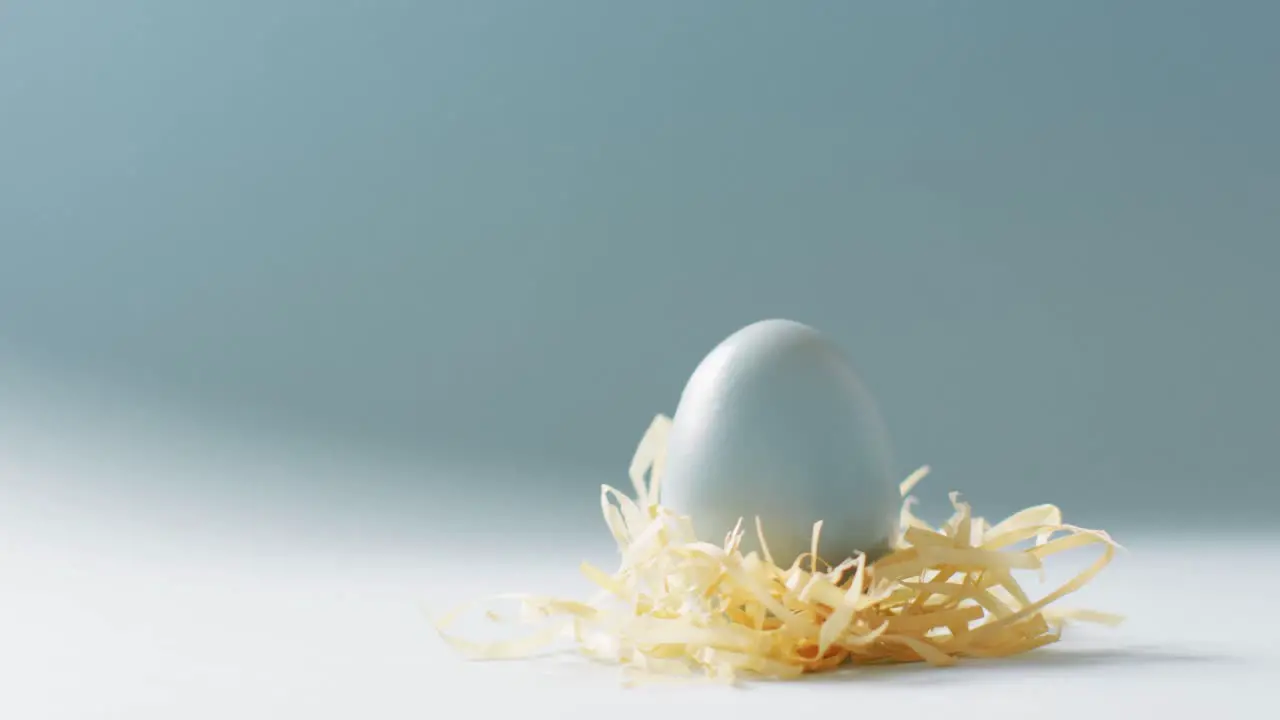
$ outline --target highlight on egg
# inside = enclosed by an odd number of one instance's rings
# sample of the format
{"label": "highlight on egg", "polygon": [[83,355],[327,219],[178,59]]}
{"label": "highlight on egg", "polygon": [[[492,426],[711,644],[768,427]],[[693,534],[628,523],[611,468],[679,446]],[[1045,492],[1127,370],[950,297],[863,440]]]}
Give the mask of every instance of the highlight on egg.
{"label": "highlight on egg", "polygon": [[[913,514],[911,492],[929,471],[923,467],[896,484],[887,430],[845,352],[817,330],[789,320],[764,320],[729,335],[701,361],[684,387],[673,417],[656,415],[639,443],[629,469],[631,495],[604,484],[600,492],[601,512],[619,553],[619,566],[612,574],[583,561],[578,567],[599,592],[588,599],[509,594],[459,607],[435,621],[437,634],[462,655],[476,659],[527,658],[565,640],[585,657],[621,665],[629,683],[684,676],[731,683],[744,676],[785,679],[850,665],[922,662],[941,667],[966,659],[1015,656],[1058,641],[1069,622],[1120,623],[1120,616],[1087,610],[1063,610],[1053,604],[1090,583],[1111,561],[1118,547],[1106,532],[1065,524],[1060,509],[1048,504],[1031,507],[993,524],[984,520],[956,493],[951,493],[952,516],[935,528]],[[513,601],[519,605],[518,622],[540,625],[535,634],[482,644],[450,631],[474,605]],[[1093,564],[1035,600],[1013,573],[1040,570],[1052,555],[1088,547],[1101,549]],[[490,609],[484,616],[496,622],[503,618]]]}

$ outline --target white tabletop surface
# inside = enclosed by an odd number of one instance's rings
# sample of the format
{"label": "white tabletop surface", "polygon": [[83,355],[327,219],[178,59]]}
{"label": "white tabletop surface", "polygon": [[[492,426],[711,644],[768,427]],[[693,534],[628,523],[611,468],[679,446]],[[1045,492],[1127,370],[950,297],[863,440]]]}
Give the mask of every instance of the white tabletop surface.
{"label": "white tabletop surface", "polygon": [[451,560],[426,546],[398,551],[214,553],[152,544],[130,553],[125,542],[37,542],[31,533],[11,527],[0,547],[0,678],[0,717],[27,720],[59,719],[352,718],[513,717],[626,718],[711,711],[745,717],[781,717],[804,712],[869,713],[872,718],[919,712],[997,717],[1182,717],[1213,710],[1220,717],[1241,717],[1256,705],[1265,706],[1279,669],[1279,637],[1270,599],[1280,587],[1273,552],[1280,542],[1221,538],[1214,543],[1135,538],[1123,556],[1074,602],[1131,616],[1121,629],[1081,628],[1056,646],[1010,662],[971,662],[944,671],[915,666],[735,688],[664,686],[623,689],[616,670],[560,660],[506,663],[469,663],[454,655],[433,633],[421,610],[500,590],[581,590],[573,551],[475,551]]}

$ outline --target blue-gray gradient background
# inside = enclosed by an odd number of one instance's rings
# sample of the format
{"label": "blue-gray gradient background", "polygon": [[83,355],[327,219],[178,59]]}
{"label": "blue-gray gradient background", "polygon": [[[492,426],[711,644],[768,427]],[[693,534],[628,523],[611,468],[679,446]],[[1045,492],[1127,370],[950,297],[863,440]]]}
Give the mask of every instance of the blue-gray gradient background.
{"label": "blue-gray gradient background", "polygon": [[47,530],[61,517],[198,532],[213,545],[263,532],[334,540],[404,539],[445,526],[478,538],[518,523],[544,537],[597,525],[597,484],[622,483],[633,446],[653,413],[673,411],[682,384],[704,353],[735,328],[764,317],[789,317],[823,328],[847,348],[888,418],[902,472],[932,463],[936,498],[956,487],[991,514],[1051,500],[1082,524],[1163,527],[1269,521],[1280,495],[1275,475],[1280,369],[1280,93],[1280,4],[1265,2],[390,2],[260,0],[8,0],[0,8],[0,501]]}

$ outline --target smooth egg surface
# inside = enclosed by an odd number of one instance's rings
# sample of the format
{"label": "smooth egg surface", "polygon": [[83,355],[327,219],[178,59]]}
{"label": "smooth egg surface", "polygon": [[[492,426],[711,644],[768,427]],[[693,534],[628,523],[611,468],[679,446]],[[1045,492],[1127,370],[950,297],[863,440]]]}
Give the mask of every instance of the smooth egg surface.
{"label": "smooth egg surface", "polygon": [[823,520],[819,555],[834,565],[859,551],[873,559],[887,551],[895,532],[900,503],[887,433],[876,406],[841,349],[815,329],[795,321],[775,319],[758,322],[741,329],[716,346],[698,366],[682,392],[669,435],[661,502],[676,512],[691,516],[699,537],[718,544],[742,517],[745,523],[744,551],[759,549],[753,524],[759,515],[773,560],[784,567],[809,549],[814,522]]}

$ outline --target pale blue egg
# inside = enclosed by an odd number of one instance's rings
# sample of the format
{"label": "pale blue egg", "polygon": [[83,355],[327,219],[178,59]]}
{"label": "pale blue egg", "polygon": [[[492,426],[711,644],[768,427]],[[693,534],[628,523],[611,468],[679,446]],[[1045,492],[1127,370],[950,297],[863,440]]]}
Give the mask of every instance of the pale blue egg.
{"label": "pale blue egg", "polygon": [[700,538],[719,543],[742,517],[747,531],[744,549],[755,549],[754,517],[760,516],[767,542],[776,562],[784,566],[809,549],[814,522],[823,520],[820,555],[834,565],[860,550],[873,559],[887,550],[895,533],[900,502],[887,431],[878,410],[844,352],[819,331],[797,322],[777,319],[753,323],[725,339],[700,363],[683,390],[669,435],[661,503],[677,512],[691,516]]}

